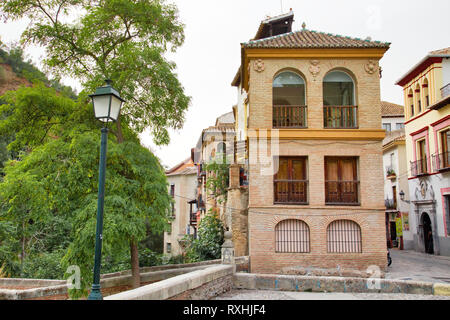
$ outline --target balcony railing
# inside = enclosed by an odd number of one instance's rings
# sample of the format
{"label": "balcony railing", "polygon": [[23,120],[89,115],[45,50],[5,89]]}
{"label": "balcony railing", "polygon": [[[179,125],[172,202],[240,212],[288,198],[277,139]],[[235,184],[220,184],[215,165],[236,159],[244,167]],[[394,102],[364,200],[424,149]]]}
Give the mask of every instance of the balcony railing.
{"label": "balcony railing", "polygon": [[294,105],[284,106],[286,105],[273,105],[273,128],[307,128],[307,111],[306,113],[307,108],[306,106]]}
{"label": "balcony railing", "polygon": [[441,90],[441,95],[442,99],[450,95],[450,83],[447,84],[439,90]]}
{"label": "balcony railing", "polygon": [[326,195],[325,193],[325,200],[326,204],[347,205],[355,205],[359,204],[358,197],[358,189],[359,181],[333,181],[329,180],[325,182]]}
{"label": "balcony railing", "polygon": [[427,160],[425,157],[424,159],[420,159],[416,161],[412,162],[410,162],[411,174],[413,176],[417,176],[424,175],[428,174],[427,161]]}
{"label": "balcony railing", "polygon": [[274,180],[274,204],[307,204],[307,190],[308,180]]}
{"label": "balcony railing", "polygon": [[192,213],[191,215],[190,213],[190,225],[194,225],[194,227],[197,223],[197,215],[196,213]]}
{"label": "balcony railing", "polygon": [[450,152],[444,152],[442,153],[433,155],[433,165],[436,171],[444,170],[445,169],[450,169]]}
{"label": "balcony railing", "polygon": [[395,210],[397,207],[397,203],[393,200],[395,199],[385,199],[385,206],[387,210]]}
{"label": "balcony railing", "polygon": [[324,128],[336,128],[340,129],[349,128],[358,128],[357,117],[357,106],[324,106],[323,109],[324,124]]}

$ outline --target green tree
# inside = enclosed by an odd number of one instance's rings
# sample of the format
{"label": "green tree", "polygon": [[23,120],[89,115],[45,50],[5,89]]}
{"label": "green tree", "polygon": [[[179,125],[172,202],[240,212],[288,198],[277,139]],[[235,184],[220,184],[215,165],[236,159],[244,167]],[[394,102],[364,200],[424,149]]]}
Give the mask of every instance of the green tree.
{"label": "green tree", "polygon": [[[178,129],[182,127],[190,99],[185,94],[175,72],[176,64],[165,59],[164,55],[169,50],[175,51],[184,41],[183,25],[179,20],[176,5],[167,4],[162,0],[8,0],[0,3],[0,8],[7,19],[31,18],[31,23],[22,35],[22,43],[26,44],[30,43],[45,46],[47,58],[43,61],[56,75],[67,75],[81,80],[84,87],[88,92],[92,92],[107,78],[112,80],[126,102],[114,132],[118,143],[122,143],[124,139],[122,121],[138,133],[149,127],[156,144],[167,144],[169,140],[168,128]],[[135,284],[139,283],[138,242],[130,241],[130,248],[132,255],[132,272]],[[72,20],[69,12],[85,12]]]}
{"label": "green tree", "polygon": [[[19,160],[12,160],[6,163],[4,180],[0,185],[0,232],[4,229],[14,241],[8,241],[13,245],[5,246],[5,250],[21,254],[19,264],[23,273],[29,274],[34,259],[38,275],[44,274],[45,266],[57,273],[71,265],[78,265],[82,273],[82,290],[70,292],[73,297],[85,296],[91,282],[94,251],[97,202],[99,149],[100,141],[99,124],[94,120],[92,107],[83,96],[77,101],[56,94],[55,90],[41,85],[31,88],[22,88],[5,96],[8,104],[0,106],[0,112],[10,113],[8,117],[0,122],[0,134],[16,131],[16,140],[7,147],[14,149],[25,149]],[[103,240],[104,244],[104,257],[118,257],[130,252],[130,241],[138,243],[146,238],[148,225],[155,233],[161,233],[168,225],[168,217],[171,201],[167,191],[167,182],[164,171],[157,158],[148,150],[140,145],[138,137],[123,123],[124,143],[118,143],[116,136],[110,134],[108,145],[105,205]],[[51,258],[59,256],[61,252],[66,253],[59,265],[50,265]],[[6,230],[11,226],[16,226],[13,230]]]}
{"label": "green tree", "polygon": [[[56,74],[68,75],[81,80],[85,89],[92,92],[107,78],[112,79],[116,88],[127,102],[122,113],[122,121],[130,122],[136,132],[141,132],[146,128],[150,128],[156,143],[169,143],[168,128],[181,128],[190,99],[185,94],[175,72],[176,64],[166,60],[164,55],[169,49],[175,51],[184,41],[183,25],[179,20],[176,5],[167,4],[161,0],[8,0],[0,3],[0,8],[7,19],[19,19],[26,16],[31,18],[31,23],[22,35],[22,42],[43,46],[46,50],[45,64]],[[86,12],[71,21],[68,17],[68,12]]]}

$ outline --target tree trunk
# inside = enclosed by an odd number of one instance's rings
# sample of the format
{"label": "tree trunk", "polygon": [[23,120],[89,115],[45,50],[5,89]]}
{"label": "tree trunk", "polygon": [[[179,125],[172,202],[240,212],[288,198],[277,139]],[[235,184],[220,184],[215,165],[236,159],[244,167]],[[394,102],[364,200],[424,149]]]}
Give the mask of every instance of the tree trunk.
{"label": "tree trunk", "polygon": [[116,133],[117,140],[117,143],[123,143],[124,141],[121,125],[120,117],[119,116],[116,122],[117,135]]}
{"label": "tree trunk", "polygon": [[140,273],[139,266],[138,247],[137,242],[135,242],[133,238],[130,242],[131,261],[132,281],[132,288],[136,288],[140,287]]}
{"label": "tree trunk", "polygon": [[[130,241],[131,266],[132,276],[132,288],[136,288],[140,287],[140,277],[139,262],[138,249],[138,245],[134,238],[133,237]],[[120,118],[119,116],[116,122],[116,127],[117,133],[116,131],[117,143],[124,143],[124,139],[121,126]]]}

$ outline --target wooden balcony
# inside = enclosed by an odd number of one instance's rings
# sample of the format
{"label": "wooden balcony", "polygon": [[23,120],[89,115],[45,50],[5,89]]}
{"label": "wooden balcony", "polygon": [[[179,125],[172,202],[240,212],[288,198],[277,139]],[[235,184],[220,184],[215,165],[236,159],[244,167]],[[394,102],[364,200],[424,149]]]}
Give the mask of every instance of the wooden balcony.
{"label": "wooden balcony", "polygon": [[273,105],[273,128],[307,128],[307,106],[294,105],[284,106],[286,105]]}
{"label": "wooden balcony", "polygon": [[323,110],[324,128],[345,129],[353,129],[358,128],[358,121],[357,106],[324,106]]}
{"label": "wooden balcony", "polygon": [[329,180],[325,182],[325,203],[328,205],[359,205],[358,196],[358,191],[359,181],[333,181]]}
{"label": "wooden balcony", "polygon": [[307,192],[308,180],[274,180],[274,204],[307,204]]}

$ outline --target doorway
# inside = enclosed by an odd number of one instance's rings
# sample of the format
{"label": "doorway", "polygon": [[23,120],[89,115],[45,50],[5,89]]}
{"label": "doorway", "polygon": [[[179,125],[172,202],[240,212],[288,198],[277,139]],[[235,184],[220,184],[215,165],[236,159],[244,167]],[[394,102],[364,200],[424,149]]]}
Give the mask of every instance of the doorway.
{"label": "doorway", "polygon": [[390,221],[390,238],[392,245],[392,247],[398,247],[397,234],[396,226],[396,222],[394,221]]}
{"label": "doorway", "polygon": [[425,252],[429,254],[434,254],[433,242],[433,238],[432,227],[431,221],[427,213],[423,213],[422,215],[423,235],[424,239]]}

